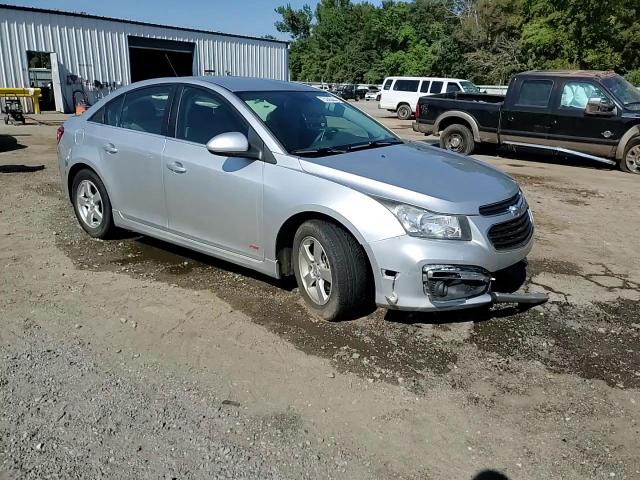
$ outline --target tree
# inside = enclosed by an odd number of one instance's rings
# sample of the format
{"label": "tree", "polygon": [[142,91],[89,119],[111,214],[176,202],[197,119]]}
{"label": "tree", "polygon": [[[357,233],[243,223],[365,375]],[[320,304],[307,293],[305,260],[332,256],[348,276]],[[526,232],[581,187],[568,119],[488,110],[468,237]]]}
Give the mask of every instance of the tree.
{"label": "tree", "polygon": [[285,6],[280,6],[274,10],[283,18],[275,23],[276,29],[280,32],[285,33],[289,33],[294,40],[300,40],[308,38],[311,32],[311,24],[313,19],[313,15],[310,7],[306,4],[299,10],[293,9],[289,3]]}
{"label": "tree", "polygon": [[380,6],[348,0],[320,0],[313,12],[308,5],[297,11],[288,5],[276,9],[282,18],[275,24],[279,31],[289,33],[292,38],[290,61],[292,77],[299,80],[339,82],[344,81],[378,83],[389,75],[413,75],[466,77],[478,83],[506,83],[514,73],[527,69],[573,68],[614,69],[622,73],[640,69],[640,0],[412,0],[404,1],[384,0]]}

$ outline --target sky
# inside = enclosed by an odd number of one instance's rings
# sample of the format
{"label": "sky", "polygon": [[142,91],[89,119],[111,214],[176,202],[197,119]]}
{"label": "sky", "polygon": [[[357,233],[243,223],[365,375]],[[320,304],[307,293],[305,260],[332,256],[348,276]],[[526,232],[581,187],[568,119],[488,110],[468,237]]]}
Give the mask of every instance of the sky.
{"label": "sky", "polygon": [[38,0],[0,0],[0,3],[69,11],[162,24],[253,36],[272,35],[281,40],[289,40],[288,35],[277,32],[273,24],[279,17],[274,11],[276,7],[289,3],[295,8],[300,8],[306,3],[314,8],[318,0],[142,0]]}

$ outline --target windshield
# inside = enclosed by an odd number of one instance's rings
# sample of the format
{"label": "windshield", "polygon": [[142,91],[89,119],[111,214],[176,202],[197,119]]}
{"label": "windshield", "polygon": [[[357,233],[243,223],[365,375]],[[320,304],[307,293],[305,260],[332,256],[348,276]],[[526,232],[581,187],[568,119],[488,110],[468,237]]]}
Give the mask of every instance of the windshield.
{"label": "windshield", "polygon": [[325,156],[362,148],[373,148],[401,142],[398,137],[356,108],[328,93],[305,91],[267,91],[263,92],[241,92],[237,94],[257,115],[289,153],[305,156]]}
{"label": "windshield", "polygon": [[460,84],[465,93],[481,93],[479,88],[476,85],[469,81],[461,81]]}
{"label": "windshield", "polygon": [[603,85],[620,101],[625,105],[636,104],[640,104],[640,91],[630,83],[622,77],[618,75],[607,77],[602,79]]}

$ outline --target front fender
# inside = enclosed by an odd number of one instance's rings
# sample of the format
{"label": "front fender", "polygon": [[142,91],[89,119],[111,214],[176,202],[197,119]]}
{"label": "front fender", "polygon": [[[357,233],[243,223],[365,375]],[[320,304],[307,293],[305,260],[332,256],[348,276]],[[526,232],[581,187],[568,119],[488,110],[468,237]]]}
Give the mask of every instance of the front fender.
{"label": "front fender", "polygon": [[624,135],[621,138],[616,150],[616,159],[619,160],[623,159],[625,149],[629,141],[634,138],[640,135],[640,125],[635,125],[626,131]]}
{"label": "front fender", "polygon": [[264,169],[264,222],[265,256],[271,259],[276,259],[276,243],[278,234],[283,225],[293,216],[303,213],[317,213],[331,218],[343,225],[363,246],[371,259],[371,253],[368,243],[405,234],[404,229],[394,215],[379,202],[364,194],[340,184],[296,170],[274,166]]}

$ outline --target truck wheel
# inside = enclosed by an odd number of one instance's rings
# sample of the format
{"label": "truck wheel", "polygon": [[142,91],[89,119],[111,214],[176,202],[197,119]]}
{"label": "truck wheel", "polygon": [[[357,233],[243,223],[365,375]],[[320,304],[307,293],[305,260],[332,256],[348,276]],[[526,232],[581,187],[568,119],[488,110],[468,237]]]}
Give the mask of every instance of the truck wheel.
{"label": "truck wheel", "polygon": [[301,295],[310,308],[326,320],[332,321],[364,309],[370,303],[369,292],[369,272],[364,250],[346,230],[332,223],[320,220],[311,220],[301,224],[294,237],[293,251],[294,272]]}
{"label": "truck wheel", "polygon": [[625,153],[619,163],[619,167],[623,172],[629,173],[640,174],[640,138],[630,141],[625,149]]}
{"label": "truck wheel", "polygon": [[453,124],[444,129],[440,136],[440,144],[441,148],[466,155],[471,154],[475,148],[475,142],[471,130],[466,126],[458,124]]}
{"label": "truck wheel", "polygon": [[403,104],[398,107],[397,112],[397,118],[401,120],[406,120],[410,119],[412,112],[410,106],[406,104]]}

